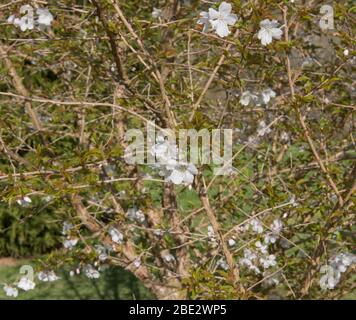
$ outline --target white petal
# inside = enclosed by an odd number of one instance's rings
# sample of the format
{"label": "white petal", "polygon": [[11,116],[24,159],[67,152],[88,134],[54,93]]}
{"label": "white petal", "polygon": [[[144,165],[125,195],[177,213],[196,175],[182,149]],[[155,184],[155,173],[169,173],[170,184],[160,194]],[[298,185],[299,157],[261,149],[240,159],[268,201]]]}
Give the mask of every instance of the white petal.
{"label": "white petal", "polygon": [[198,174],[198,171],[196,167],[193,163],[191,163],[189,164],[187,169],[193,174],[195,175]]}
{"label": "white petal", "polygon": [[327,283],[328,277],[325,275],[320,278],[319,283],[320,287],[324,290],[328,289],[328,287],[326,283]]}
{"label": "white petal", "polygon": [[263,45],[265,46],[271,43],[272,41],[272,35],[265,29],[261,29],[258,33],[258,39],[260,39],[262,44]]}
{"label": "white petal", "polygon": [[202,12],[200,12],[200,19],[205,21],[205,20],[209,19],[209,13],[204,11]]}
{"label": "white petal", "polygon": [[4,288],[4,290],[7,296],[11,297],[15,297],[15,299],[18,295],[18,290],[16,288],[9,286],[5,285]]}
{"label": "white petal", "polygon": [[230,3],[222,2],[219,7],[219,12],[224,15],[227,15],[231,13],[231,11],[232,7]]}
{"label": "white petal", "polygon": [[200,18],[197,23],[200,24],[204,25],[203,28],[203,32],[207,32],[209,28],[210,24],[209,17],[209,13],[207,12],[201,12],[200,14]]}
{"label": "white petal", "polygon": [[260,22],[260,27],[262,28],[266,28],[270,27],[271,23],[272,22],[268,19],[266,19]]}
{"label": "white petal", "polygon": [[20,28],[22,32],[23,30],[23,32],[27,30],[27,24],[20,22]]}
{"label": "white petal", "polygon": [[224,21],[229,25],[234,25],[236,22],[238,18],[237,19],[237,15],[233,14],[231,14],[227,16],[224,19]]}
{"label": "white petal", "polygon": [[175,184],[181,184],[183,182],[184,176],[181,172],[177,170],[173,170],[170,176],[168,177],[169,181],[170,181]]}
{"label": "white petal", "polygon": [[240,104],[242,104],[244,106],[248,106],[250,102],[250,96],[246,94],[243,94],[240,99]]}
{"label": "white petal", "polygon": [[18,26],[20,26],[20,25],[22,22],[22,20],[18,18],[15,18],[13,23]]}
{"label": "white petal", "polygon": [[15,15],[12,15],[8,17],[7,22],[10,23],[14,23],[15,19]]}
{"label": "white petal", "polygon": [[281,29],[277,28],[273,28],[271,29],[272,37],[276,39],[280,39],[283,33],[283,31]]}
{"label": "white petal", "polygon": [[225,37],[229,35],[230,33],[226,22],[218,20],[217,20],[213,22],[212,21],[212,25],[214,29],[215,29],[217,34],[221,37]]}
{"label": "white petal", "polygon": [[219,12],[212,8],[210,8],[209,11],[209,16],[211,20],[213,20],[218,19],[220,15]]}
{"label": "white petal", "polygon": [[193,183],[194,179],[194,175],[193,175],[188,171],[186,171],[184,175],[184,182],[189,185],[191,185]]}
{"label": "white petal", "polygon": [[275,28],[277,28],[279,24],[277,20],[272,20],[270,23],[270,27]]}

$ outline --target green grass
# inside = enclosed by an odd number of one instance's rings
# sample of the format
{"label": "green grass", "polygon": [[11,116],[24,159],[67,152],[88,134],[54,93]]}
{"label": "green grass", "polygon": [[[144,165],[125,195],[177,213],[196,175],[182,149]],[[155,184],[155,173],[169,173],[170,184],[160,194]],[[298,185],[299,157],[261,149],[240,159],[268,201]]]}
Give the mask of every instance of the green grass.
{"label": "green grass", "polygon": [[[78,275],[71,278],[68,273],[64,271],[56,273],[62,278],[55,282],[47,283],[41,282],[36,279],[36,289],[26,292],[19,288],[19,295],[16,299],[25,300],[45,299],[52,300],[60,300],[64,299],[79,300],[83,299],[110,300],[152,299],[153,297],[133,275],[121,268],[110,268],[101,273],[101,278],[92,280],[82,275]],[[24,264],[32,264],[28,261],[25,261],[17,266],[0,266],[0,299],[8,299],[2,288],[2,284],[6,283],[10,284],[20,278],[19,268]]]}

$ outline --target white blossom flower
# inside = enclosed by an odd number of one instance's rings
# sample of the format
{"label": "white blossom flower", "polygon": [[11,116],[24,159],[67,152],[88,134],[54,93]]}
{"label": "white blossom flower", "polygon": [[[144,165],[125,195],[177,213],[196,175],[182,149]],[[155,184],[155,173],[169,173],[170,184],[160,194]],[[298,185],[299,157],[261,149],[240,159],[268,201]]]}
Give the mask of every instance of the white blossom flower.
{"label": "white blossom flower", "polygon": [[246,106],[247,106],[251,103],[253,104],[257,103],[258,99],[258,96],[254,94],[247,90],[248,91],[243,92],[241,96],[240,101],[239,101],[241,105]]}
{"label": "white blossom flower", "polygon": [[272,225],[271,223],[270,228],[272,232],[265,235],[264,242],[267,244],[271,243],[275,243],[279,237],[279,235],[283,228],[282,221],[278,219],[274,219]]}
{"label": "white blossom flower", "polygon": [[244,249],[244,258],[251,261],[257,258],[257,256],[255,252],[249,249]]}
{"label": "white blossom flower", "polygon": [[346,48],[343,52],[344,56],[348,56],[349,54],[349,50],[347,49]]}
{"label": "white blossom flower", "polygon": [[196,167],[193,163],[179,163],[177,162],[175,166],[171,161],[171,166],[167,168],[172,170],[168,175],[167,173],[166,180],[167,182],[171,182],[177,185],[182,184],[186,185],[190,185],[192,184],[194,180],[194,174],[195,176],[198,172],[198,171]]}
{"label": "white blossom flower", "polygon": [[88,264],[87,264],[84,269],[84,272],[86,276],[90,279],[96,279],[100,278],[100,274],[98,270],[95,269],[92,265]]}
{"label": "white blossom flower", "polygon": [[171,159],[175,160],[177,157],[178,153],[178,149],[176,145],[173,141],[169,139],[165,139],[164,137],[160,136],[159,135],[156,139],[156,144],[152,146],[151,150],[150,151],[151,154],[156,157],[157,161],[161,164],[167,164]]}
{"label": "white blossom flower", "polygon": [[140,222],[138,223],[143,223],[145,220],[145,216],[141,210],[137,210],[137,208],[129,208],[126,214],[126,215],[130,220]]}
{"label": "white blossom flower", "polygon": [[50,26],[53,20],[53,16],[47,8],[38,8],[36,11],[36,12],[38,16],[37,22],[41,29],[42,28],[50,27]]}
{"label": "white blossom flower", "polygon": [[11,23],[20,28],[21,31],[23,32],[27,30],[31,30],[34,29],[34,24],[33,11],[32,7],[28,5],[25,5],[21,7],[22,12],[27,12],[27,14],[20,18],[15,17],[15,15],[12,15],[7,19],[8,23]]}
{"label": "white blossom flower", "polygon": [[210,225],[206,228],[208,229],[207,231],[207,235],[210,241],[216,241],[215,236],[215,234],[212,226]]}
{"label": "white blossom flower", "polygon": [[233,247],[236,243],[237,242],[233,239],[229,239],[228,241],[228,245],[231,247]]}
{"label": "white blossom flower", "polygon": [[331,259],[330,259],[328,265],[323,265],[320,269],[320,273],[324,275],[320,279],[319,283],[321,288],[324,290],[330,289],[334,289],[340,280],[341,274],[347,271],[348,267],[356,263],[356,255],[349,253],[340,253]]}
{"label": "white blossom flower", "polygon": [[201,12],[200,14],[200,18],[197,23],[203,25],[203,32],[207,32],[209,30],[210,24],[210,19],[209,12]]}
{"label": "white blossom flower", "polygon": [[280,137],[281,141],[286,142],[288,142],[290,139],[289,134],[285,131],[282,132]]}
{"label": "white blossom flower", "polygon": [[32,202],[31,198],[27,196],[26,196],[21,199],[16,200],[16,201],[20,206],[24,206],[25,207],[31,204]]}
{"label": "white blossom flower", "polygon": [[99,262],[100,261],[106,261],[108,257],[107,249],[104,246],[100,245],[96,245],[95,248],[95,250],[98,255]]}
{"label": "white blossom flower", "polygon": [[270,226],[271,229],[274,233],[279,234],[281,231],[283,227],[283,225],[280,219],[275,219],[271,225]]}
{"label": "white blossom flower", "polygon": [[160,169],[159,174],[165,177],[165,181],[173,183],[177,185],[184,184],[182,185],[190,186],[194,180],[194,176],[199,172],[193,163],[187,163],[178,161],[178,149],[175,143],[160,136],[158,136],[156,140],[156,144],[152,147],[150,151],[155,157],[158,161],[153,167]]}
{"label": "white blossom flower", "polygon": [[264,239],[264,242],[267,244],[271,243],[275,243],[279,237],[279,235],[281,231],[283,226],[281,221],[279,219],[275,219],[271,225],[270,224],[270,228],[272,232],[267,234]]}
{"label": "white blossom flower", "polygon": [[231,4],[224,2],[222,2],[219,7],[219,11],[214,10],[216,9],[210,8],[209,11],[209,17],[212,27],[220,37],[225,37],[229,35],[230,33],[228,26],[230,25],[231,26],[235,24],[237,20],[237,16],[236,15],[231,13],[232,8]]}
{"label": "white blossom flower", "polygon": [[262,45],[266,46],[267,45],[271,43],[273,39],[280,39],[283,33],[279,26],[278,28],[279,23],[275,20],[270,21],[269,19],[266,19],[260,22],[260,29],[257,36],[259,40],[261,40]]}
{"label": "white blossom flower", "polygon": [[30,203],[33,201],[27,196],[26,195],[23,199],[25,202]]}
{"label": "white blossom flower", "polygon": [[111,237],[112,241],[119,244],[122,244],[124,239],[123,235],[120,231],[113,227],[111,227],[108,232]]}
{"label": "white blossom flower", "polygon": [[267,244],[274,243],[276,242],[278,238],[273,234],[271,233],[269,233],[265,235],[264,238],[264,243]]}
{"label": "white blossom flower", "polygon": [[17,287],[25,291],[33,290],[35,287],[35,283],[27,277],[25,275],[23,278],[22,276],[19,282],[18,281]]}
{"label": "white blossom flower", "polygon": [[334,289],[335,287],[338,283],[340,279],[341,275],[339,271],[335,269],[328,265],[325,265],[320,268],[320,273],[324,274],[325,275],[321,277],[319,281],[320,287],[324,290],[330,289]]}
{"label": "white blossom flower", "polygon": [[62,228],[62,235],[67,235],[69,231],[73,228],[73,224],[69,223],[71,222],[65,221],[64,222]]}
{"label": "white blossom flower", "polygon": [[9,286],[5,284],[3,288],[4,291],[6,295],[10,297],[15,297],[15,299],[18,295],[18,289],[14,287],[10,286]]}
{"label": "white blossom flower", "polygon": [[225,260],[225,259],[222,258],[218,260],[217,263],[217,267],[221,267],[222,269],[226,271],[229,270],[229,266]]}
{"label": "white blossom flower", "polygon": [[14,22],[16,18],[16,16],[14,15],[10,15],[7,20],[8,23],[10,24],[14,24]]}
{"label": "white blossom flower", "polygon": [[256,273],[254,274],[259,274],[261,273],[260,269],[256,266],[257,265],[251,264],[249,267],[250,270],[254,272]]}
{"label": "white blossom flower", "polygon": [[70,239],[71,238],[67,239],[63,242],[64,249],[65,248],[70,250],[78,243],[79,239],[76,238]]}
{"label": "white blossom flower", "polygon": [[263,254],[267,254],[268,252],[267,245],[262,244],[261,241],[257,241],[255,244],[256,248]]}
{"label": "white blossom flower", "polygon": [[154,19],[162,18],[163,16],[163,12],[162,10],[157,8],[153,8],[153,10],[151,14]]}
{"label": "white blossom flower", "polygon": [[260,274],[261,272],[257,266],[256,267],[255,262],[257,258],[257,254],[249,249],[244,249],[244,259],[243,257],[240,261],[240,264],[245,266],[257,274]]}
{"label": "white blossom flower", "polygon": [[298,206],[298,202],[296,200],[296,196],[293,194],[292,194],[290,199],[289,202],[293,207],[297,207]]}
{"label": "white blossom flower", "polygon": [[164,255],[163,258],[163,259],[168,263],[175,261],[175,257],[171,254],[168,253]]}
{"label": "white blossom flower", "polygon": [[336,269],[342,273],[345,272],[348,268],[350,266],[355,263],[356,263],[356,256],[352,254],[348,253],[341,253],[337,255],[332,259],[330,259],[330,265],[331,265]]}
{"label": "white blossom flower", "polygon": [[265,135],[270,133],[271,131],[271,129],[266,125],[265,120],[264,122],[263,120],[259,122],[257,133],[258,136],[263,137]]}
{"label": "white blossom flower", "polygon": [[263,232],[263,226],[261,222],[256,218],[252,219],[249,223],[251,226],[253,231],[259,234]]}
{"label": "white blossom flower", "polygon": [[141,260],[142,259],[138,258],[134,260],[133,265],[137,268],[139,268],[141,265]]}
{"label": "white blossom flower", "polygon": [[162,237],[164,235],[165,231],[161,229],[155,229],[153,232],[155,236],[160,237]]}
{"label": "white blossom flower", "polygon": [[54,271],[50,271],[46,272],[43,271],[39,272],[38,277],[39,280],[45,282],[52,282],[57,280],[61,278],[54,273]]}
{"label": "white blossom flower", "polygon": [[269,88],[267,89],[263,91],[262,90],[261,96],[263,103],[267,105],[271,99],[276,97],[276,92]]}
{"label": "white blossom flower", "polygon": [[275,255],[272,254],[265,257],[261,257],[259,260],[262,265],[264,269],[268,269],[268,268],[276,265],[277,263],[275,259],[276,259]]}

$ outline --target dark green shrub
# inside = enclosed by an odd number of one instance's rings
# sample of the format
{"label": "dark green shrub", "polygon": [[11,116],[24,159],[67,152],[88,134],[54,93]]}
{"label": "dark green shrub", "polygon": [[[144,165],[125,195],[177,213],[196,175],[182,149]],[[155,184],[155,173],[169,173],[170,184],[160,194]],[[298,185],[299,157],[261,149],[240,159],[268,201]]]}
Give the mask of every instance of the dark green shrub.
{"label": "dark green shrub", "polygon": [[15,205],[10,207],[1,203],[0,208],[0,256],[25,257],[32,256],[48,252],[51,249],[59,245],[60,239],[60,224],[53,221],[53,213],[49,208],[36,210]]}

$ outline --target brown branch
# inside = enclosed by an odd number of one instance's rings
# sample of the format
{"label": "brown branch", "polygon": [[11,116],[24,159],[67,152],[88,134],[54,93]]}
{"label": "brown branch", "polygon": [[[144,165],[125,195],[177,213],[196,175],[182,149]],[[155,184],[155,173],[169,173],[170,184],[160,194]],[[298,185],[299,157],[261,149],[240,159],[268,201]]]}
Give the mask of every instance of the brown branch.
{"label": "brown branch", "polygon": [[172,105],[166,91],[163,79],[161,74],[157,67],[156,63],[146,49],[143,43],[130,24],[123,13],[118,3],[114,0],[110,0],[110,2],[113,6],[118,16],[125,26],[140,48],[146,58],[151,65],[152,69],[153,70],[157,80],[164,103],[166,115],[169,121],[170,128],[176,128],[176,121],[172,109]]}
{"label": "brown branch", "polygon": [[[14,86],[18,93],[26,98],[30,96],[27,90],[23,84],[22,80],[17,73],[15,68],[12,62],[9,57],[6,49],[2,43],[1,41],[0,43],[0,55],[4,62],[6,67],[8,70],[12,80],[12,82]],[[25,107],[28,114],[34,126],[37,131],[41,131],[42,129],[42,125],[40,120],[36,112],[33,108],[30,101],[25,100]]]}
{"label": "brown branch", "polygon": [[[197,110],[200,106],[201,102],[209,88],[215,77],[218,71],[224,62],[226,57],[224,53],[223,53],[220,58],[216,66],[210,76],[203,89],[203,90],[198,98],[198,99],[193,106],[193,109],[191,114],[188,121],[192,121]],[[225,48],[224,51],[228,52],[231,48],[233,44],[229,43]],[[234,37],[235,39],[238,35],[240,30],[236,30]]]}
{"label": "brown branch", "polygon": [[245,291],[243,287],[239,282],[240,279],[239,270],[236,263],[235,263],[232,255],[227,246],[226,242],[222,233],[221,228],[213,210],[211,207],[208,196],[206,193],[206,187],[201,188],[199,197],[207,214],[210,223],[213,229],[215,235],[218,237],[219,243],[221,247],[227,263],[229,266],[230,271],[234,280],[234,285],[237,285],[239,283],[239,289],[243,294]]}
{"label": "brown branch", "polygon": [[[330,186],[338,197],[339,202],[342,208],[344,201],[339,191],[328,170],[321,159],[317,151],[313,141],[307,125],[299,107],[295,102],[294,107],[296,111],[298,120],[303,130],[303,133],[316,160],[320,168],[323,172]],[[286,54],[286,62],[288,79],[292,101],[295,97],[295,91],[291,68],[290,60],[288,54]],[[289,42],[289,29],[287,17],[287,9],[286,5],[283,9],[284,25],[285,25],[284,32],[286,42]]]}
{"label": "brown branch", "polygon": [[[133,263],[138,257],[135,251],[134,244],[128,239],[126,239],[125,244],[120,248],[125,259],[124,261],[118,262],[114,261],[123,267],[124,267],[133,274],[150,290],[160,299],[181,299],[185,297],[185,292],[178,281],[173,278],[169,280],[164,285],[157,279],[154,276],[144,264],[137,267]],[[108,245],[112,245],[113,244],[110,237],[103,235],[103,228],[99,222],[89,213],[83,204],[80,196],[76,194],[70,195],[70,200],[79,217],[85,226],[93,233],[99,234],[102,242]]]}
{"label": "brown branch", "polygon": [[[303,130],[303,133],[308,143],[318,165],[324,174],[328,183],[338,197],[338,204],[335,210],[342,209],[345,203],[346,203],[331,176],[328,170],[317,151],[304,118],[298,105],[294,102],[294,107],[296,111],[298,120]],[[334,211],[327,216],[327,222],[324,228],[322,237],[320,238],[319,242],[314,251],[313,256],[313,264],[308,269],[307,274],[301,291],[302,297],[308,294],[311,285],[322,255],[325,249],[326,239],[329,230],[332,225],[330,218]],[[290,60],[288,54],[286,54],[286,65],[291,96],[294,101],[295,96],[295,91],[291,68]],[[289,26],[287,16],[288,9],[286,5],[282,9],[285,28],[284,31],[285,41],[289,42]],[[317,90],[323,84],[319,84],[313,91]],[[340,66],[337,71],[341,69]],[[350,197],[348,193],[347,197]]]}

